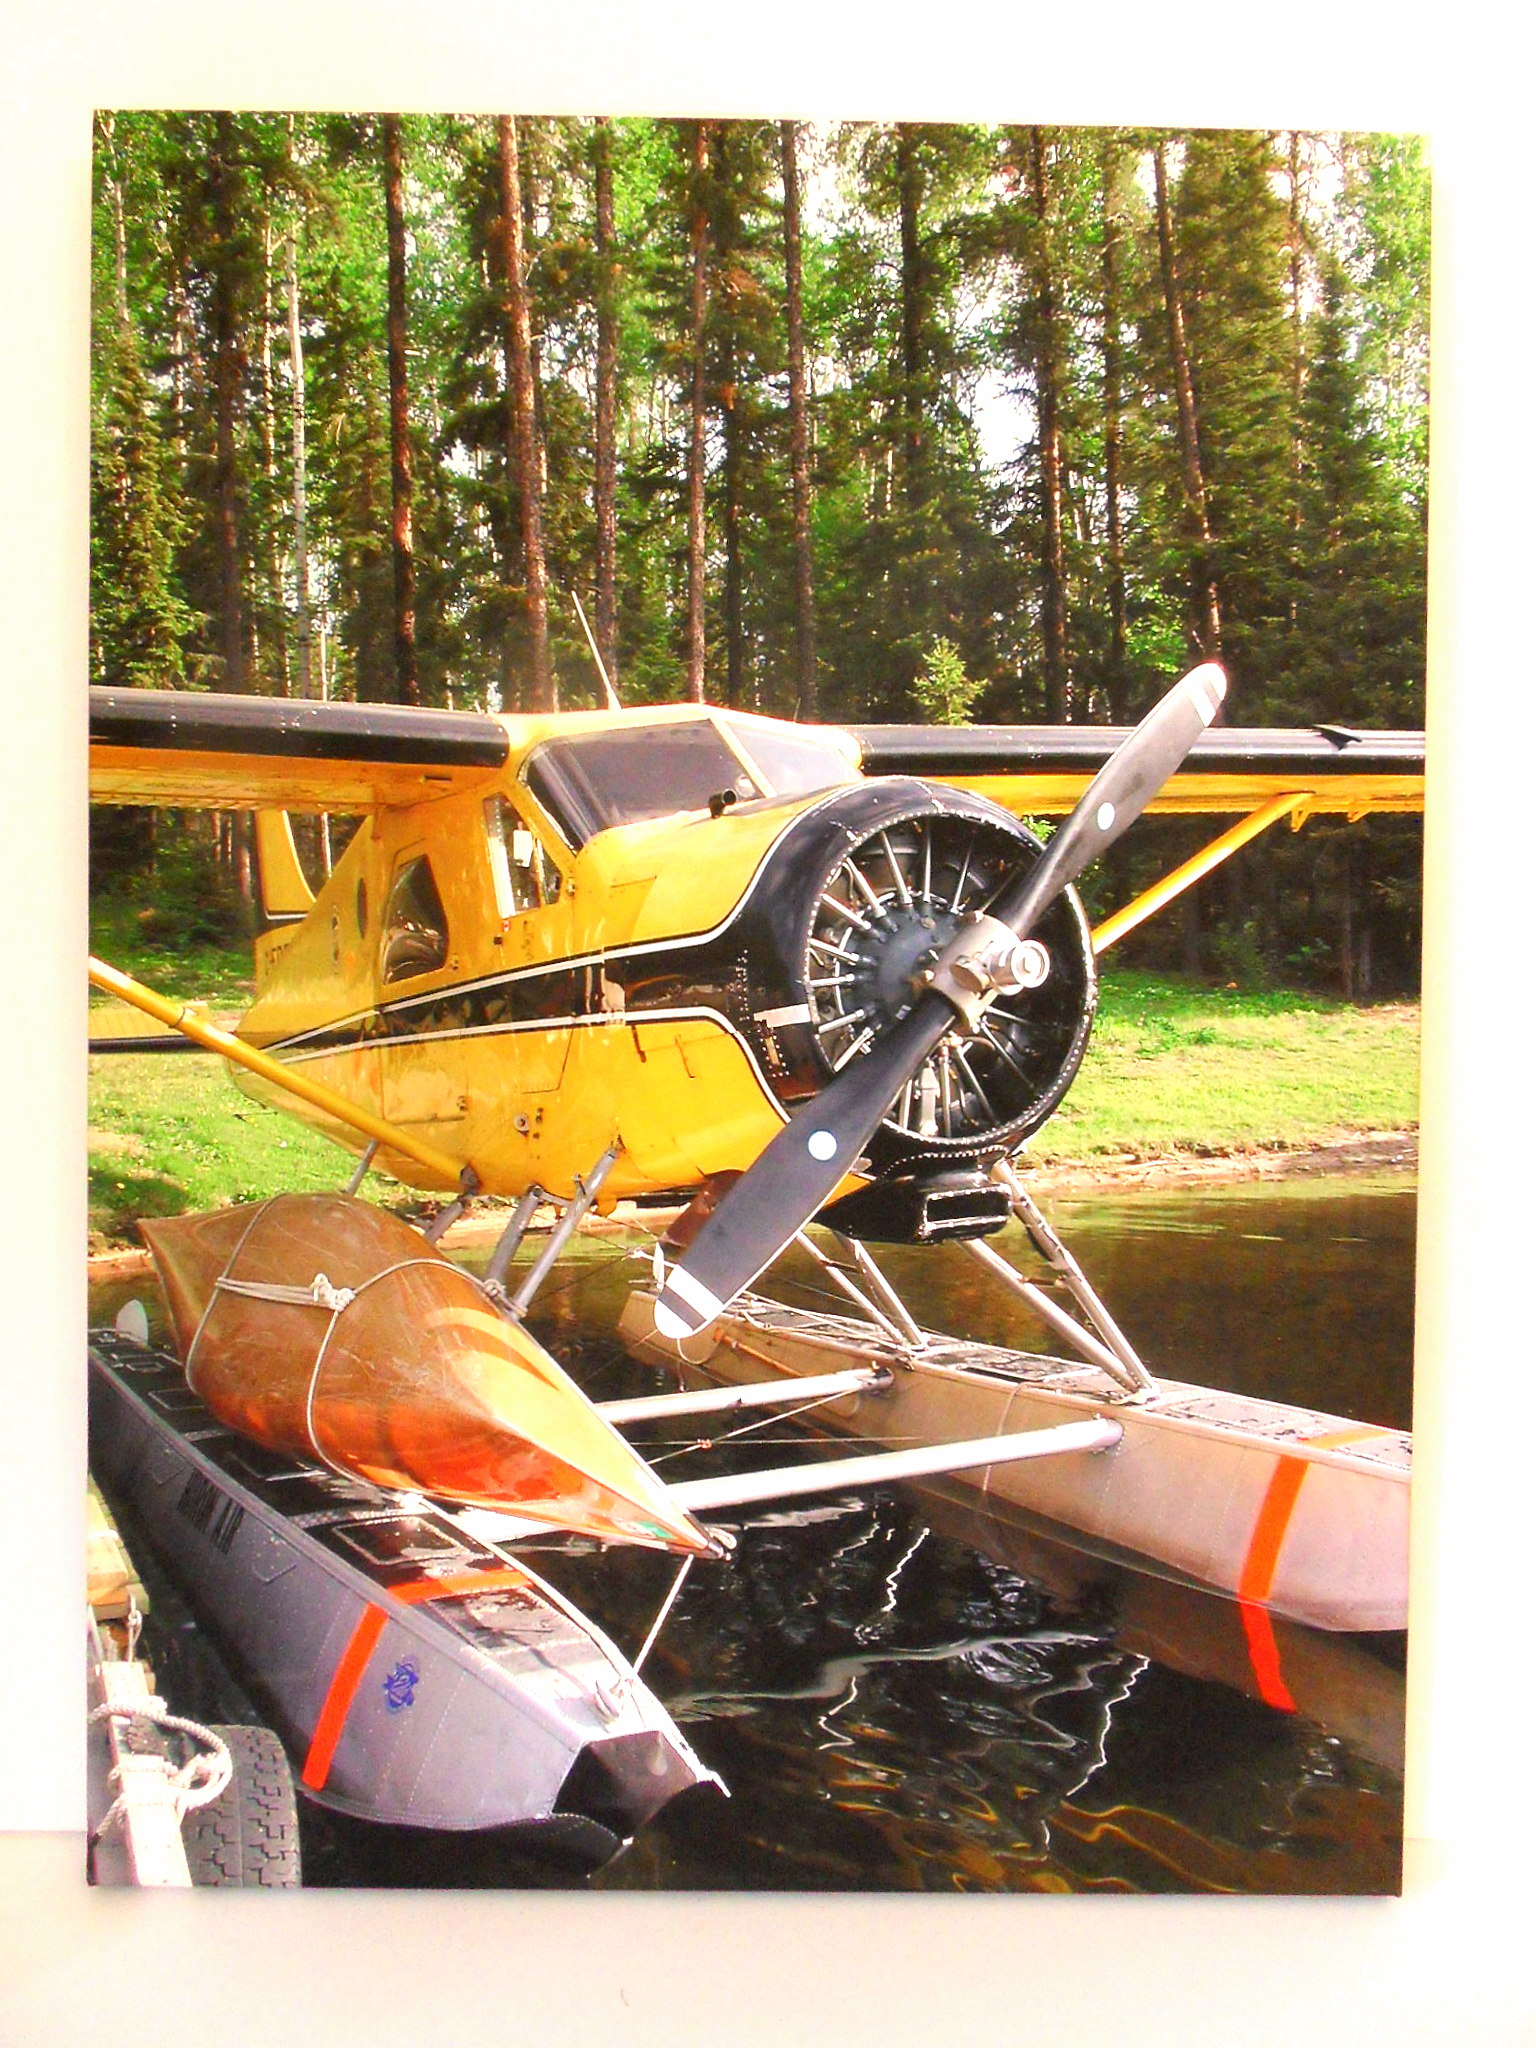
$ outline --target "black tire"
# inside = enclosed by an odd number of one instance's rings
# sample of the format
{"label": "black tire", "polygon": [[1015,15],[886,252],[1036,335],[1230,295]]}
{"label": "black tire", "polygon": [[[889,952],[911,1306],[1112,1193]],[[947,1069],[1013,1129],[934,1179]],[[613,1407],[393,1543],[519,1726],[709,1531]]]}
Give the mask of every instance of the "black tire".
{"label": "black tire", "polygon": [[181,1832],[194,1886],[295,1887],[301,1883],[298,1815],[293,1780],[287,1757],[275,1733],[261,1726],[220,1725],[213,1730],[229,1747],[234,1770],[229,1784],[216,1800],[186,1813]]}

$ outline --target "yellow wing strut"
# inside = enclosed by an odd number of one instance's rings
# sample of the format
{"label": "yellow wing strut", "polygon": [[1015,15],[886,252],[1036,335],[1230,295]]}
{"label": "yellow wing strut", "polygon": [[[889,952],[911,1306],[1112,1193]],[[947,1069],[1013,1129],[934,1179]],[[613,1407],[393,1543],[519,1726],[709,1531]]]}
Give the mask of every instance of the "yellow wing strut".
{"label": "yellow wing strut", "polygon": [[1228,856],[1286,814],[1311,801],[1313,792],[1302,790],[1280,794],[1245,817],[1181,865],[1095,928],[1090,937],[1096,956],[1223,861]]}
{"label": "yellow wing strut", "polygon": [[389,1149],[415,1159],[452,1183],[459,1182],[464,1170],[462,1162],[360,1108],[336,1092],[293,1071],[275,1059],[216,1026],[193,1009],[176,1004],[92,956],[87,963],[91,983],[241,1065],[271,1083],[285,1089]]}

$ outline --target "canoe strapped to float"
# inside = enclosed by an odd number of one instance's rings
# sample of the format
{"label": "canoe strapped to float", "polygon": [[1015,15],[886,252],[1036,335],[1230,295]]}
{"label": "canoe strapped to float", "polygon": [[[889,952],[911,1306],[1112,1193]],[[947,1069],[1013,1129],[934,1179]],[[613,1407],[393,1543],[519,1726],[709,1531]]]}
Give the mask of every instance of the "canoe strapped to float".
{"label": "canoe strapped to float", "polygon": [[191,1388],[221,1421],[248,1438],[374,1485],[492,1509],[600,1538],[703,1554],[713,1547],[709,1538],[534,1338],[496,1311],[476,1282],[400,1220],[346,1197],[285,1195],[260,1204],[141,1225],[158,1269]]}

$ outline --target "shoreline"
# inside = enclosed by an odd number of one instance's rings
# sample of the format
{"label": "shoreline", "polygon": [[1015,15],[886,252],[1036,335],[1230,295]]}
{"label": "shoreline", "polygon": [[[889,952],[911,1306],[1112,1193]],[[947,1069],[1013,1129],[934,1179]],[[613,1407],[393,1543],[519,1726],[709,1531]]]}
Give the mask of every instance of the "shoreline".
{"label": "shoreline", "polygon": [[1131,1153],[1097,1160],[1029,1163],[1026,1155],[1020,1177],[1032,1192],[1112,1192],[1265,1179],[1303,1178],[1372,1171],[1417,1171],[1419,1138],[1416,1126],[1401,1131],[1352,1134],[1342,1138],[1295,1146],[1279,1143],[1204,1152]]}
{"label": "shoreline", "polygon": [[[1395,1132],[1358,1134],[1298,1147],[1281,1144],[1236,1148],[1227,1151],[1126,1154],[1086,1161],[1024,1162],[1021,1177],[1032,1194],[1105,1194],[1335,1175],[1378,1171],[1413,1172],[1418,1165],[1418,1131],[1413,1128]],[[152,1270],[148,1251],[138,1246],[111,1243],[87,1254],[88,1279],[96,1284],[133,1278]],[[442,1239],[446,1245],[480,1242],[499,1234],[505,1222],[505,1209],[488,1208],[451,1226]],[[620,1204],[610,1217],[591,1217],[583,1228],[593,1234],[627,1228],[639,1221],[660,1226],[678,1210]],[[537,1218],[531,1228],[548,1227]]]}

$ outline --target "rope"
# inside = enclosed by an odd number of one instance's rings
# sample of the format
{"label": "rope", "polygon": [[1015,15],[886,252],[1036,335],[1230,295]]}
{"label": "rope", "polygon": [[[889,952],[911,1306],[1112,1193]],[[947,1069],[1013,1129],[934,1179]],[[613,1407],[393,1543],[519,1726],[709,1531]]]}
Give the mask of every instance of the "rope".
{"label": "rope", "polygon": [[343,1310],[361,1294],[381,1280],[415,1265],[439,1266],[448,1263],[435,1253],[431,1258],[413,1257],[398,1261],[364,1280],[357,1289],[333,1290],[324,1275],[317,1275],[312,1285],[316,1300],[322,1282],[332,1297],[326,1305],[330,1307],[330,1319],[316,1354],[305,1401],[305,1423],[310,1442],[317,1458],[340,1477],[356,1477],[334,1462],[320,1446],[314,1424],[314,1408],[323,1362]]}
{"label": "rope", "polygon": [[[199,1392],[194,1374],[194,1360],[218,1294],[220,1284],[216,1282],[208,1297],[187,1351],[185,1366],[185,1377],[190,1388],[195,1392]],[[279,1197],[273,1196],[266,1199],[256,1207],[229,1256],[221,1280],[229,1273],[254,1228],[261,1218]]]}
{"label": "rope", "polygon": [[331,1471],[344,1478],[356,1477],[329,1457],[318,1442],[314,1424],[314,1407],[323,1362],[341,1314],[367,1289],[409,1266],[449,1264],[440,1254],[402,1259],[361,1281],[356,1288],[336,1287],[324,1273],[316,1273],[309,1286],[231,1278],[231,1271],[262,1215],[279,1197],[270,1197],[255,1210],[211,1289],[187,1355],[186,1378],[196,1392],[192,1363],[220,1292],[291,1306],[312,1306],[328,1312],[330,1320],[318,1346],[305,1399],[305,1427],[314,1456]]}
{"label": "rope", "polygon": [[[677,1444],[649,1462],[656,1466],[692,1451],[714,1449],[765,1429],[781,1421],[792,1421],[819,1408],[847,1398],[846,1393],[833,1393],[816,1397],[794,1406],[776,1408],[765,1417],[757,1418],[712,1437],[700,1437]],[[920,1441],[916,1436],[896,1437],[886,1435],[868,1440],[891,1445]],[[803,1443],[807,1440],[797,1436],[762,1440],[774,1443]]]}
{"label": "rope", "polygon": [[[206,1745],[208,1753],[196,1753],[178,1770],[165,1757],[145,1760],[159,1763],[174,1794],[178,1823],[186,1813],[210,1803],[223,1793],[233,1778],[233,1761],[227,1744],[209,1727],[169,1711],[162,1700],[152,1696],[132,1705],[106,1703],[94,1709],[88,1717],[88,1726],[104,1719],[139,1720],[186,1735]],[[99,1842],[126,1810],[128,1793],[120,1791],[92,1836],[93,1842]],[[124,1771],[119,1763],[109,1774],[110,1780],[121,1785]]]}
{"label": "rope", "polygon": [[335,1287],[324,1273],[317,1273],[309,1287],[232,1279],[222,1276],[215,1282],[215,1289],[247,1297],[286,1305],[322,1307],[337,1315],[356,1297],[356,1290]]}

